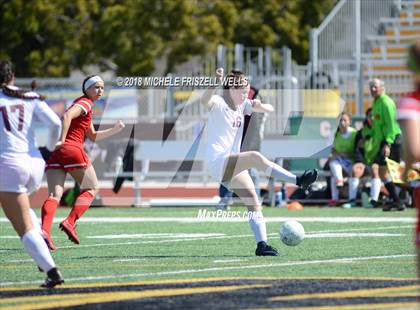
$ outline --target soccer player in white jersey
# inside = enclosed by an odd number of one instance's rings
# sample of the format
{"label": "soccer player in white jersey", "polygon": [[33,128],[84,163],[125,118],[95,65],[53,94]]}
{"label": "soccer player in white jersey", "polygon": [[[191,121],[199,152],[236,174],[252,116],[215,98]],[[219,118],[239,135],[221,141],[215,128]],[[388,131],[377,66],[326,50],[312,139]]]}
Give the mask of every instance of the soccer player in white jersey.
{"label": "soccer player in white jersey", "polygon": [[13,64],[8,61],[0,61],[0,172],[0,203],[6,216],[11,222],[15,230],[18,234],[26,251],[36,262],[40,269],[47,273],[47,277],[42,287],[53,287],[64,282],[63,278],[57,268],[39,228],[35,227],[37,221],[34,213],[35,218],[31,220],[30,205],[28,194],[39,187],[39,167],[33,167],[35,160],[44,167],[41,161],[29,153],[33,150],[33,131],[31,127],[35,117],[49,127],[51,135],[48,147],[52,150],[60,134],[61,123],[58,117],[48,106],[37,93],[25,91],[13,86],[15,78]]}
{"label": "soccer player in white jersey", "polygon": [[[278,251],[267,244],[267,238],[266,227],[262,212],[261,204],[255,191],[255,187],[247,169],[254,168],[264,172],[268,175],[284,182],[288,182],[306,188],[317,179],[317,170],[306,171],[303,175],[298,177],[267,159],[260,153],[256,151],[240,152],[240,145],[243,131],[244,115],[254,112],[271,112],[275,109],[269,104],[265,104],[258,100],[247,100],[250,87],[246,76],[240,71],[232,70],[224,81],[223,95],[212,95],[210,100],[204,99],[208,106],[209,110],[207,129],[207,161],[213,178],[236,193],[248,208],[250,212],[249,222],[255,236],[257,247],[255,254],[259,256],[279,256]],[[217,77],[221,79],[223,75],[223,67],[216,70]]]}

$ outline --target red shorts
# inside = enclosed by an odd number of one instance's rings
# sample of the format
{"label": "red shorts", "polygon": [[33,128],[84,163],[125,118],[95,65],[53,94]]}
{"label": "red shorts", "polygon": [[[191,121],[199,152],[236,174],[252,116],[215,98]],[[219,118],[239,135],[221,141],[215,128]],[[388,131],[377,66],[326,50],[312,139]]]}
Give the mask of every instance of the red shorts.
{"label": "red shorts", "polygon": [[419,248],[420,246],[420,187],[418,187],[414,189],[413,197],[414,201],[414,204],[417,210],[417,221],[416,234],[415,236],[416,240],[416,244]]}
{"label": "red shorts", "polygon": [[45,170],[54,169],[58,169],[68,171],[70,170],[85,169],[92,165],[85,151],[84,150],[83,145],[63,144],[60,148],[52,153],[46,164]]}

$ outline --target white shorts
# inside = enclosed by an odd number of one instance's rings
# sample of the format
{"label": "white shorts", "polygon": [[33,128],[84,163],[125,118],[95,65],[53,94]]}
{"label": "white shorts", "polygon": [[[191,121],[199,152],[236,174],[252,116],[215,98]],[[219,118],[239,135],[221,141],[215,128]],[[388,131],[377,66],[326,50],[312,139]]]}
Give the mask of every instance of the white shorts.
{"label": "white shorts", "polygon": [[28,187],[28,194],[30,195],[37,191],[38,191],[41,186],[41,185],[45,170],[45,162],[40,152],[38,151],[36,152],[30,153],[31,171],[31,178],[29,183],[27,187]]}
{"label": "white shorts", "polygon": [[0,191],[6,192],[25,193],[30,194],[39,189],[42,180],[45,162],[42,158],[35,155],[32,157],[28,154],[5,154],[1,155],[0,166]]}
{"label": "white shorts", "polygon": [[208,166],[210,171],[211,179],[212,177],[213,181],[221,183],[224,175],[225,161],[226,163],[227,156],[221,156],[208,162]]}

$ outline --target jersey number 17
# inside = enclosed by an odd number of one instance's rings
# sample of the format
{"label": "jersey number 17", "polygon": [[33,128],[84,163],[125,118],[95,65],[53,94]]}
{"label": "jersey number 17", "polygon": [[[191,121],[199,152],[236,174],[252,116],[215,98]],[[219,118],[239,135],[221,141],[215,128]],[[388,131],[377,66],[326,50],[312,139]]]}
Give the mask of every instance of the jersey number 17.
{"label": "jersey number 17", "polygon": [[[24,122],[24,105],[20,104],[10,106],[10,111],[13,113],[17,111],[19,111],[18,131],[22,131]],[[9,117],[6,106],[2,106],[0,109],[1,113],[2,113],[4,125],[7,131],[11,131],[11,125],[9,119]]]}

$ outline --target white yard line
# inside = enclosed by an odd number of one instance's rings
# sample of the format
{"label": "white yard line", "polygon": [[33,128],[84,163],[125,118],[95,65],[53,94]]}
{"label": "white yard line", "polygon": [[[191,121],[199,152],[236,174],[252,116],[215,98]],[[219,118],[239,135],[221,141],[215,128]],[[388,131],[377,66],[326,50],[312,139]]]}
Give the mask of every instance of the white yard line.
{"label": "white yard line", "polygon": [[9,260],[6,262],[17,263],[28,262],[32,263],[34,262],[33,259],[11,259],[13,260]]}
{"label": "white yard line", "polygon": [[[93,276],[88,277],[66,278],[66,282],[75,282],[110,279],[132,278],[136,278],[156,276],[187,274],[210,272],[221,272],[235,270],[278,267],[301,266],[306,265],[333,264],[337,263],[361,261],[373,260],[377,260],[397,258],[412,257],[417,256],[414,254],[401,254],[399,255],[373,256],[365,257],[351,257],[335,259],[300,261],[278,263],[264,264],[241,266],[230,266],[195,269],[191,269],[167,271],[142,273]],[[39,284],[39,281],[22,281],[20,282],[0,282],[0,287],[16,285],[33,284]]]}
{"label": "white yard line", "polygon": [[382,230],[402,229],[409,228],[413,229],[414,227],[414,225],[401,225],[397,226],[391,226],[373,227],[361,228],[343,229],[339,229],[319,231],[313,231],[307,232],[307,234],[318,233],[342,232],[361,231],[365,231]]}
{"label": "white yard line", "polygon": [[213,263],[227,263],[234,262],[247,261],[247,259],[224,259],[222,260],[214,260]]}
{"label": "white yard line", "polygon": [[[200,219],[197,217],[121,217],[84,217],[79,220],[80,223],[126,223],[149,222],[168,222],[191,223],[216,222],[220,223],[241,222],[248,222],[247,218],[240,217],[228,218],[210,218]],[[336,223],[415,223],[416,219],[413,217],[265,217],[266,222],[284,222],[288,220],[296,220],[302,222],[313,222]],[[61,222],[65,218],[57,218],[53,221],[57,223]],[[1,217],[0,222],[8,222],[7,218]]]}
{"label": "white yard line", "polygon": [[405,234],[401,234],[381,233],[312,233],[310,234],[306,234],[305,238],[334,238],[351,237],[355,237],[359,238],[360,237],[393,237],[406,236]]}
{"label": "white yard line", "polygon": [[91,239],[141,239],[139,238],[146,239],[151,239],[172,238],[198,238],[211,237],[226,236],[222,233],[207,233],[209,234],[201,233],[153,233],[151,234],[124,234],[104,235],[86,236],[86,238]]}

